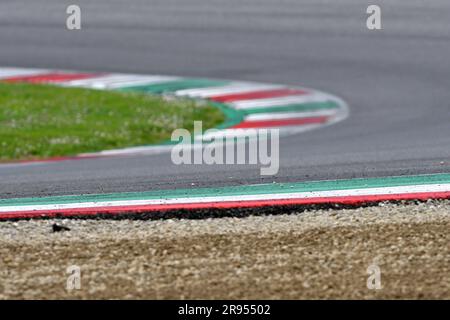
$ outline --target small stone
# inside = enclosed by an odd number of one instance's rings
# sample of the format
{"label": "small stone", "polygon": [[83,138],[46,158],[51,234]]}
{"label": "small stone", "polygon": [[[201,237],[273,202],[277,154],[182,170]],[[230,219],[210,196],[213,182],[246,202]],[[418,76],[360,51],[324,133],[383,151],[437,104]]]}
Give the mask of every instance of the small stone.
{"label": "small stone", "polygon": [[65,226],[61,225],[59,225],[55,223],[55,224],[52,225],[52,230],[53,232],[57,232],[70,231],[71,229]]}

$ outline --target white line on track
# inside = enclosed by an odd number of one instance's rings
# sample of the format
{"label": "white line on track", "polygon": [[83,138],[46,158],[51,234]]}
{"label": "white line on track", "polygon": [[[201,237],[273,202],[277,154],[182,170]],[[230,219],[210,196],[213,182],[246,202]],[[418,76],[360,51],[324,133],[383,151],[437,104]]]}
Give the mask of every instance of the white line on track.
{"label": "white line on track", "polygon": [[255,91],[269,90],[282,88],[284,86],[278,85],[266,84],[262,84],[247,82],[231,82],[233,83],[223,86],[219,87],[196,89],[188,89],[180,90],[176,91],[176,95],[182,96],[186,96],[198,98],[207,98],[217,96],[233,94],[238,94]]}
{"label": "white line on track", "polygon": [[40,211],[70,209],[110,207],[156,205],[179,204],[202,203],[220,202],[243,201],[277,200],[286,199],[302,199],[321,198],[338,197],[359,196],[384,195],[422,193],[442,192],[446,192],[450,191],[450,184],[433,184],[429,185],[421,185],[405,186],[387,187],[324,191],[303,192],[268,194],[256,194],[225,196],[207,196],[187,198],[158,199],[140,200],[127,200],[109,201],[85,202],[66,204],[30,205],[0,207],[0,212]]}

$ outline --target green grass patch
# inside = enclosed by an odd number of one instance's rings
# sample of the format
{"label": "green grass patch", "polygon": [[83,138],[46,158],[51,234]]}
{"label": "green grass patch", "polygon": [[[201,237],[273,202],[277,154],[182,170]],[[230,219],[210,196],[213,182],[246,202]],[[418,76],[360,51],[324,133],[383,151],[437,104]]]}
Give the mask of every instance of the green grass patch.
{"label": "green grass patch", "polygon": [[111,149],[160,143],[169,140],[173,130],[179,128],[193,129],[193,121],[203,121],[203,129],[212,128],[224,121],[224,116],[217,108],[187,99],[173,99],[169,101],[161,97],[138,93],[69,88],[46,85],[14,84],[0,83],[0,161],[23,159],[36,159],[57,156],[66,156]]}

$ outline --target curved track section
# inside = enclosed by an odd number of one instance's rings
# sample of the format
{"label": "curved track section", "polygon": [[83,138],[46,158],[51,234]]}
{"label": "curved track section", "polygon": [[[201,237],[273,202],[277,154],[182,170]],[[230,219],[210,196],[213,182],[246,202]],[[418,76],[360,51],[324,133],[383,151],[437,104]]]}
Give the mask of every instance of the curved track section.
{"label": "curved track section", "polygon": [[[68,87],[77,87],[102,90],[116,90],[128,92],[135,92],[172,97],[185,97],[209,103],[221,109],[227,118],[225,123],[221,124],[218,131],[214,132],[215,137],[244,134],[249,129],[278,128],[282,136],[286,136],[332,124],[347,118],[347,106],[342,100],[332,95],[310,89],[281,85],[252,82],[178,77],[172,76],[101,73],[87,73],[52,70],[13,68],[0,68],[0,82],[15,83],[20,82],[36,84],[50,84]],[[117,150],[108,150],[75,156],[28,162],[19,162],[23,165],[29,163],[43,163],[53,161],[71,160],[107,156],[142,154],[149,154],[170,150],[170,146],[138,146]],[[211,135],[196,138],[199,139],[212,139]]]}

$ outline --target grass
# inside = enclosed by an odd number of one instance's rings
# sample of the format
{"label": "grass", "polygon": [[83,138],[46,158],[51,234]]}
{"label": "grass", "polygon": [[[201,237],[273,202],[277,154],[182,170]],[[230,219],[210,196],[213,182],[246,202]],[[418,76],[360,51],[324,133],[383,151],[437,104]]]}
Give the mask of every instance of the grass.
{"label": "grass", "polygon": [[203,129],[214,127],[224,121],[224,116],[219,110],[211,106],[186,99],[173,99],[169,101],[160,97],[143,94],[73,88],[65,88],[48,85],[12,84],[0,83],[0,161],[35,159],[59,156],[67,156],[110,149],[159,143],[169,140],[173,130],[179,128],[193,129],[193,121],[203,121]]}

